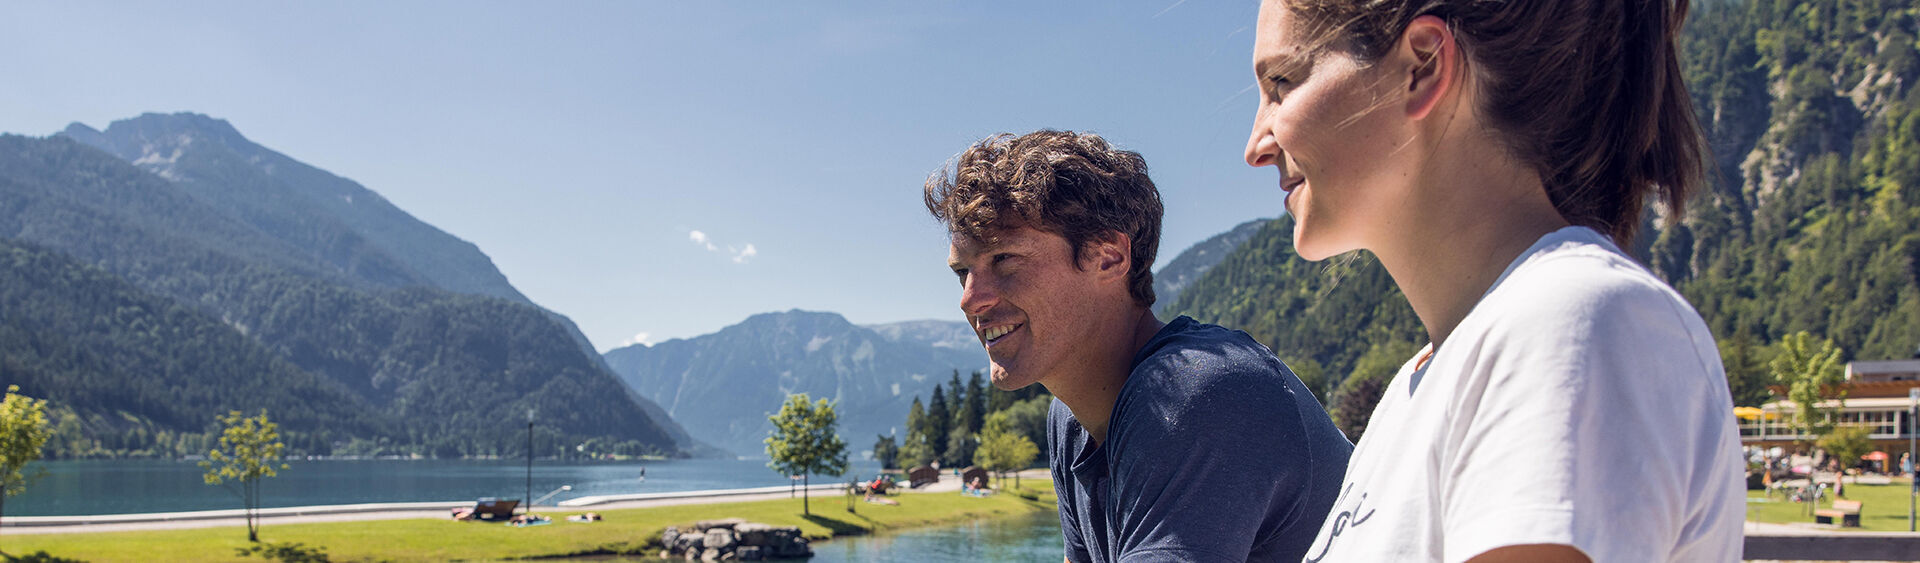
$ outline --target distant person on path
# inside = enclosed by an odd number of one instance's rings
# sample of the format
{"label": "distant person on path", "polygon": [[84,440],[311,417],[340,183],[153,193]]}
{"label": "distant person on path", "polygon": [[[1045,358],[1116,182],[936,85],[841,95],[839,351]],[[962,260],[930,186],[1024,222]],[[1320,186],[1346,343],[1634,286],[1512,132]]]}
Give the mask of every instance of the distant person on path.
{"label": "distant person on path", "polygon": [[949,264],[961,287],[960,306],[991,358],[991,382],[1008,391],[1039,382],[1056,397],[1049,413],[1047,447],[1069,561],[1298,561],[1334,499],[1351,447],[1306,388],[1272,353],[1245,334],[1182,317],[1163,324],[1148,308],[1154,303],[1151,272],[1159,240],[1162,205],[1141,156],[1113,148],[1097,135],[1041,130],[1023,136],[999,135],[976,143],[928,181],[923,195],[928,208],[951,232]]}
{"label": "distant person on path", "polygon": [[1730,396],[1713,336],[1688,302],[1620,249],[1630,248],[1648,201],[1664,203],[1664,217],[1681,218],[1689,195],[1703,184],[1704,146],[1678,64],[1676,38],[1688,8],[1685,0],[1487,2],[1468,0],[1264,0],[1258,17],[1253,60],[1260,102],[1244,158],[1253,167],[1277,167],[1298,255],[1312,261],[1364,249],[1379,257],[1425,327],[1430,343],[1400,369],[1367,422],[1335,506],[1307,555],[1307,561],[1736,561],[1741,557],[1744,509],[1743,464]]}

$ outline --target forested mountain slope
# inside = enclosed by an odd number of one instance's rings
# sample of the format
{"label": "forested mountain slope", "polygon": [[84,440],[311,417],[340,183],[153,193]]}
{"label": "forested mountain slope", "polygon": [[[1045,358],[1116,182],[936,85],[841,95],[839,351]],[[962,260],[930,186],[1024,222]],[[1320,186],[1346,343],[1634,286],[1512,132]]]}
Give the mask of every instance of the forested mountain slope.
{"label": "forested mountain slope", "polygon": [[[660,421],[592,355],[583,352],[570,328],[543,310],[518,300],[453,292],[432,285],[432,280],[348,231],[304,230],[320,239],[293,237],[261,230],[242,211],[209,203],[207,196],[71,139],[0,136],[0,236],[63,255],[127,282],[129,287],[216,320],[287,364],[257,376],[288,378],[290,386],[316,375],[374,410],[358,415],[379,424],[321,420],[338,428],[331,441],[299,445],[306,453],[327,453],[337,446],[353,445],[351,453],[422,453],[468,455],[521,451],[526,409],[537,409],[539,429],[557,442],[591,443],[609,452],[674,454],[691,445],[670,437],[671,421]],[[0,372],[0,383],[21,381],[24,392],[41,394],[84,417],[94,431],[128,424],[176,433],[202,432],[228,403],[282,404],[250,387],[227,388],[231,396],[199,401],[185,380],[169,380],[185,398],[173,403],[96,404],[81,394],[58,398],[11,372]],[[103,346],[88,353],[154,358],[182,354],[180,341],[134,338],[128,325],[92,341]],[[121,364],[127,368],[94,376],[120,378],[126,387],[156,377],[157,366]],[[50,317],[37,320],[41,339],[84,338],[65,331],[74,325]],[[49,361],[56,349],[15,349],[10,361],[26,364]],[[29,300],[51,300],[43,310],[62,310],[55,293],[28,293]],[[200,419],[181,418],[189,411],[200,412]]]}
{"label": "forested mountain slope", "polygon": [[[1748,404],[1765,399],[1764,347],[1793,332],[1806,331],[1834,339],[1850,359],[1908,358],[1920,344],[1920,103],[1912,87],[1920,74],[1913,1],[1696,2],[1684,39],[1683,62],[1698,114],[1713,150],[1716,186],[1695,201],[1679,225],[1668,228],[1654,209],[1635,253],[1694,303],[1734,360],[1726,361],[1737,401]],[[1290,249],[1291,220],[1276,220],[1184,292],[1167,310],[1246,330],[1302,372],[1325,371],[1327,388],[1349,378],[1390,376],[1398,361],[1360,361],[1371,350],[1408,350],[1426,340],[1409,308],[1377,262],[1364,253],[1320,263],[1304,263]]]}

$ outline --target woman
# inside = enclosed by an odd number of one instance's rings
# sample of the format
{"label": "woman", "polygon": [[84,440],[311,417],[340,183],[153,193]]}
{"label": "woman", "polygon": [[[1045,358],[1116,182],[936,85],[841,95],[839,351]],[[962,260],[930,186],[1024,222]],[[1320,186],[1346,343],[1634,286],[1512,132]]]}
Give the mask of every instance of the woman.
{"label": "woman", "polygon": [[1659,197],[1669,217],[1680,217],[1689,192],[1699,186],[1704,152],[1674,51],[1686,0],[1370,0],[1266,0],[1260,10],[1254,59],[1262,99],[1246,155],[1249,165],[1278,167],[1299,255],[1313,261],[1361,249],[1375,253],[1407,297],[1432,342],[1401,369],[1378,404],[1354,453],[1338,501],[1308,553],[1308,561],[1731,561],[1740,559],[1744,508],[1738,436],[1717,348],[1700,317],[1679,295],[1626,255],[1647,199]]}

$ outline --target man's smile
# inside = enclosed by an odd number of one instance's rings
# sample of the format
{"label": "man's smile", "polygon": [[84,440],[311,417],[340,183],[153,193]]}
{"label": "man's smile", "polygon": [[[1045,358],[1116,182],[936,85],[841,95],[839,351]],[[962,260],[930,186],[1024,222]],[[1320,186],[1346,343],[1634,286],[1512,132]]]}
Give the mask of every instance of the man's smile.
{"label": "man's smile", "polygon": [[981,333],[983,340],[986,345],[990,346],[1004,337],[1008,334],[1025,325],[1023,324],[1011,324],[985,328]]}

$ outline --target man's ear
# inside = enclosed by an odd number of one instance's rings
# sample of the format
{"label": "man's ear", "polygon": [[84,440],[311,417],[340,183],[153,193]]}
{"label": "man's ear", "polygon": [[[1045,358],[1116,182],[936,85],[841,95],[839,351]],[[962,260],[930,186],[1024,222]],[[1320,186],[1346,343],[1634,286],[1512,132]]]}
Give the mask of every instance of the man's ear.
{"label": "man's ear", "polygon": [[1082,258],[1085,269],[1095,272],[1102,278],[1113,277],[1125,278],[1130,271],[1131,261],[1131,240],[1129,236],[1118,231],[1110,231],[1087,242]]}
{"label": "man's ear", "polygon": [[1407,26],[1394,50],[1397,66],[1405,71],[1407,80],[1407,100],[1405,109],[1409,118],[1417,120],[1425,118],[1444,99],[1455,93],[1464,61],[1454,37],[1445,20],[1433,15],[1425,15],[1416,18]]}

